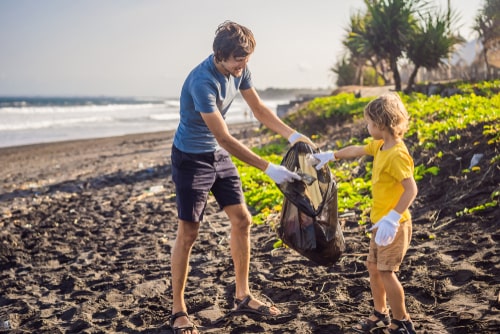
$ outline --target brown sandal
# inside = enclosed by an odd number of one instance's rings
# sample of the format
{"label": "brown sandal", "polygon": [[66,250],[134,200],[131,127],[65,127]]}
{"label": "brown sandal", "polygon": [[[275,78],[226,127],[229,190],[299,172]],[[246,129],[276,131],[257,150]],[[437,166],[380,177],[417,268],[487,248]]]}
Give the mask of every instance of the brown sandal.
{"label": "brown sandal", "polygon": [[396,320],[394,319],[390,322],[398,326],[396,329],[393,329],[389,328],[389,333],[392,334],[416,334],[412,321],[408,319],[409,320]]}
{"label": "brown sandal", "polygon": [[170,317],[170,326],[173,332],[173,334],[177,334],[192,333],[195,331],[199,333],[195,324],[191,323],[187,325],[182,326],[174,327],[175,320],[180,317],[186,317],[191,321],[187,313],[183,311],[181,311],[174,314]]}
{"label": "brown sandal", "polygon": [[388,314],[384,314],[374,310],[373,315],[378,318],[375,321],[368,318],[360,320],[356,325],[351,328],[355,333],[361,333],[365,334],[374,333],[384,333],[384,331],[388,326],[390,324],[391,320]]}
{"label": "brown sandal", "polygon": [[250,307],[249,302],[253,299],[250,295],[241,300],[235,298],[234,303],[235,301],[235,309],[231,312],[234,313],[251,313],[263,316],[275,316],[275,314],[271,313],[271,307],[270,306],[262,305],[257,308],[254,308]]}

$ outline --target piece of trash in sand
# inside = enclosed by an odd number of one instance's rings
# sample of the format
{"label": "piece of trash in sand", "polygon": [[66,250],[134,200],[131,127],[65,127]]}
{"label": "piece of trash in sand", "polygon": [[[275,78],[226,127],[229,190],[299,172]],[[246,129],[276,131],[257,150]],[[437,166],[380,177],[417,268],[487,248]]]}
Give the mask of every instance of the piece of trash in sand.
{"label": "piece of trash in sand", "polygon": [[161,236],[158,240],[159,243],[163,245],[167,245],[169,241],[168,237],[166,235],[162,235],[164,236]]}
{"label": "piece of trash in sand", "polygon": [[476,153],[478,154],[474,154],[471,159],[469,168],[467,169],[470,169],[478,164],[481,159],[483,158],[484,154],[480,153]]}
{"label": "piece of trash in sand", "polygon": [[350,211],[346,212],[337,216],[340,218],[353,217],[357,214],[353,211]]}
{"label": "piece of trash in sand", "polygon": [[137,196],[131,198],[130,201],[133,202],[139,201],[151,196],[155,195],[164,191],[165,189],[163,185],[156,185],[151,187],[146,190],[141,194]]}
{"label": "piece of trash in sand", "polygon": [[4,311],[0,311],[0,331],[7,330],[11,329],[9,318],[9,315]]}
{"label": "piece of trash in sand", "polygon": [[10,324],[9,320],[2,320],[1,323],[0,329],[7,330],[11,328],[10,325]]}
{"label": "piece of trash in sand", "polygon": [[158,193],[164,190],[164,186],[162,185],[156,185],[151,187],[150,187],[148,191],[148,192],[153,193]]}

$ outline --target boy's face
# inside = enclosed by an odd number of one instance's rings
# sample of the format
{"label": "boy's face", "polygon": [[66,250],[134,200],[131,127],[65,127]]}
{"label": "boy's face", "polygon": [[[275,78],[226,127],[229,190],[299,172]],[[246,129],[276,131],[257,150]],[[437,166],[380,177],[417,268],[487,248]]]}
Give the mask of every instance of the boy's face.
{"label": "boy's face", "polygon": [[368,131],[371,136],[376,140],[382,139],[383,137],[383,132],[371,119],[367,118],[366,117],[367,127]]}
{"label": "boy's face", "polygon": [[250,55],[243,57],[235,57],[232,55],[227,59],[222,61],[217,64],[220,72],[226,76],[230,74],[235,77],[241,77],[250,57]]}

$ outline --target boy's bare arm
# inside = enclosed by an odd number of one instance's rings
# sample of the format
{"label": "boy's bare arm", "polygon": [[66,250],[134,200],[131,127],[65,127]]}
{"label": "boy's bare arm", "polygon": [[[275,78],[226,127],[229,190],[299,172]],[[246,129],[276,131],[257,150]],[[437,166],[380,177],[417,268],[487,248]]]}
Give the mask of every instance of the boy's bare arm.
{"label": "boy's bare arm", "polygon": [[404,189],[404,191],[399,200],[397,204],[394,208],[394,210],[401,214],[402,213],[407,209],[408,209],[411,204],[414,200],[418,192],[418,189],[415,181],[413,177],[409,177],[411,178],[404,179],[401,183]]}
{"label": "boy's bare arm", "polygon": [[352,146],[348,146],[341,149],[337,151],[334,151],[335,158],[336,160],[343,159],[347,159],[359,157],[367,154],[363,146],[353,145]]}
{"label": "boy's bare arm", "polygon": [[327,163],[331,161],[335,161],[341,159],[353,158],[362,156],[366,154],[363,146],[357,146],[353,145],[353,146],[344,147],[344,148],[338,151],[329,151],[312,154],[315,160],[316,159],[315,163],[316,169],[320,169]]}

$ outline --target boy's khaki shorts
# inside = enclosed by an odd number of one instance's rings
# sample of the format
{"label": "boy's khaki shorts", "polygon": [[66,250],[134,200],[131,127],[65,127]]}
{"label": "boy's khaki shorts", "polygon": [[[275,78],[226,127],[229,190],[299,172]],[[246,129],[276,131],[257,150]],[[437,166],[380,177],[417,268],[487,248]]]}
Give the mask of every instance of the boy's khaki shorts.
{"label": "boy's khaki shorts", "polygon": [[394,241],[390,244],[386,246],[380,246],[375,243],[376,230],[372,235],[369,248],[369,252],[367,262],[376,263],[378,271],[390,271],[397,272],[409,247],[412,235],[412,224],[411,220],[407,220],[407,221],[400,223],[400,225]]}

